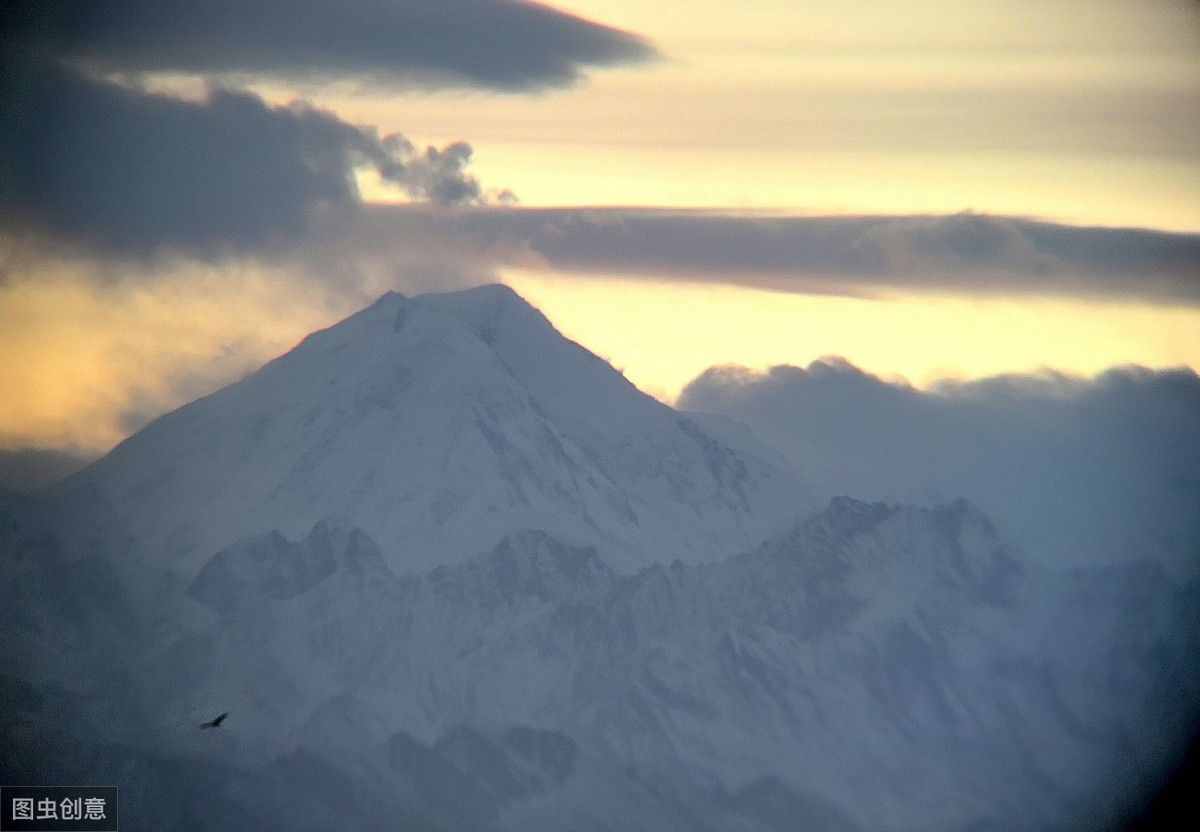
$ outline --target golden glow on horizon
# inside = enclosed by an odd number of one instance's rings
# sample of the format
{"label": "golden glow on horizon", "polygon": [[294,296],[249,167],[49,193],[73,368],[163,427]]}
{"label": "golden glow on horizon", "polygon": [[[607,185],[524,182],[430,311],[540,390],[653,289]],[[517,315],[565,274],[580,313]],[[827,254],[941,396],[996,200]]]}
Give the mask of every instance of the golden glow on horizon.
{"label": "golden glow on horizon", "polygon": [[710,366],[736,363],[760,370],[776,364],[804,365],[822,356],[840,355],[865,370],[888,378],[900,376],[921,387],[945,378],[970,378],[1010,372],[1035,372],[1045,368],[1088,377],[1115,365],[1136,363],[1158,368],[1186,365],[1200,368],[1200,310],[1022,298],[975,300],[958,297],[901,297],[873,300],[781,293],[717,284],[667,284],[641,280],[564,278],[514,270],[505,272],[505,282],[545,313],[561,332],[611,362],[642,390],[672,403],[684,385]]}
{"label": "golden glow on horizon", "polygon": [[294,345],[305,334],[330,322],[330,311],[309,300],[297,304],[289,281],[244,274],[224,275],[204,269],[189,274],[186,269],[152,284],[101,287],[68,271],[34,281],[17,281],[0,288],[0,396],[0,447],[42,447],[68,449],[85,453],[104,451],[130,433],[129,421],[135,424],[211,392]]}

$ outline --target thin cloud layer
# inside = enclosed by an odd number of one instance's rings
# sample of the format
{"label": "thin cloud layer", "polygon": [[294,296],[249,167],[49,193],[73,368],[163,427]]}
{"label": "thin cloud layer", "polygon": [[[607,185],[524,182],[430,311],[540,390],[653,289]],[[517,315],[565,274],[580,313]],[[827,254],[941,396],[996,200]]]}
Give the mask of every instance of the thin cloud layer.
{"label": "thin cloud layer", "polygon": [[946,382],[927,392],[875,377],[837,358],[802,367],[778,366],[763,374],[738,367],[712,368],[693,381],[679,398],[680,408],[719,414],[741,421],[788,456],[816,490],[871,499],[939,501],[964,496],[988,510],[1014,538],[1036,556],[1068,564],[1164,555],[1184,571],[1195,571],[1200,544],[1200,424],[1200,377],[1192,370],[1113,369],[1090,380],[1054,374],[1004,376],[968,382]]}
{"label": "thin cloud layer", "polygon": [[1200,304],[1200,235],[1145,230],[1077,227],[1027,219],[988,215],[784,217],[641,209],[553,209],[475,214],[462,223],[462,230],[486,241],[505,240],[532,255],[523,265],[585,274],[645,276],[658,280],[708,281],[803,293],[828,293],[861,296],[900,289],[994,295],[1033,294],[1066,297],[1101,298],[1193,305]]}
{"label": "thin cloud layer", "polygon": [[632,34],[585,20],[536,3],[513,0],[355,0],[297,3],[286,0],[217,0],[201,3],[178,0],[100,0],[84,3],[53,0],[8,3],[9,41],[31,50],[114,72],[181,72],[207,75],[237,73],[312,79],[335,79],[434,86],[465,86],[514,91],[565,85],[579,78],[584,68],[647,60],[656,54],[647,42]]}
{"label": "thin cloud layer", "polygon": [[354,169],[367,166],[412,197],[442,204],[478,203],[482,198],[479,184],[466,170],[472,147],[462,142],[420,152],[402,135],[383,136],[302,103],[273,108],[253,94],[214,87],[202,101],[188,101],[97,80],[56,65],[13,59],[6,61],[0,88],[0,228],[9,232],[31,231],[114,255],[173,250],[195,255],[263,249],[304,234],[314,208],[358,205]]}

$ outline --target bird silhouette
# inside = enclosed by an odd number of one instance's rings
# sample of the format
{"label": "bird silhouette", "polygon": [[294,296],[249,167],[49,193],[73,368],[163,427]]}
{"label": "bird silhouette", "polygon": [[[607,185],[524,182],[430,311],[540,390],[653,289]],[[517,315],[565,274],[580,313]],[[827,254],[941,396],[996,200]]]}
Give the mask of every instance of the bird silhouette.
{"label": "bird silhouette", "polygon": [[202,729],[212,729],[219,728],[230,712],[224,712],[210,721],[202,723],[198,726]]}

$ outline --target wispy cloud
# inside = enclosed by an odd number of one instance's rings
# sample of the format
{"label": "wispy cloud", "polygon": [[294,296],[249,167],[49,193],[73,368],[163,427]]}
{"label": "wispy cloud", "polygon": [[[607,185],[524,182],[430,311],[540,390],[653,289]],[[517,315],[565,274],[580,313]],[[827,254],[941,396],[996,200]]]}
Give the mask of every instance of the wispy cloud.
{"label": "wispy cloud", "polygon": [[583,274],[643,276],[659,280],[708,281],[803,293],[831,293],[859,296],[898,291],[929,291],[998,296],[1018,294],[1129,300],[1171,304],[1200,305],[1200,235],[1143,230],[1070,226],[1029,219],[988,215],[783,217],[712,212],[612,208],[608,209],[559,209],[474,213],[461,220],[458,231],[466,238],[521,247],[523,265]]}

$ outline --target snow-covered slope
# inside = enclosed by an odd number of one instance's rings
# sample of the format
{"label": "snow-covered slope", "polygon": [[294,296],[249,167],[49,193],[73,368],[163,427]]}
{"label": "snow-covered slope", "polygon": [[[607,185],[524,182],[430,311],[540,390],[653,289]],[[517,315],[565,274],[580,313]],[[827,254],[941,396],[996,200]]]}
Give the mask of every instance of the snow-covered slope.
{"label": "snow-covered slope", "polygon": [[561,336],[541,314],[504,286],[493,285],[456,293],[407,298],[391,293],[349,319],[310,337],[248,378],[155,421],[72,481],[63,490],[90,485],[121,510],[124,522],[147,549],[189,573],[219,549],[242,537],[272,528],[296,537],[327,516],[339,517],[371,534],[398,569],[424,568],[461,559],[519,528],[542,528],[568,540],[598,545],[612,564],[628,569],[661,557],[699,561],[752,545],[794,518],[805,502],[794,476],[750,447],[736,449],[715,439],[689,418],[642,394],[605,362]]}

